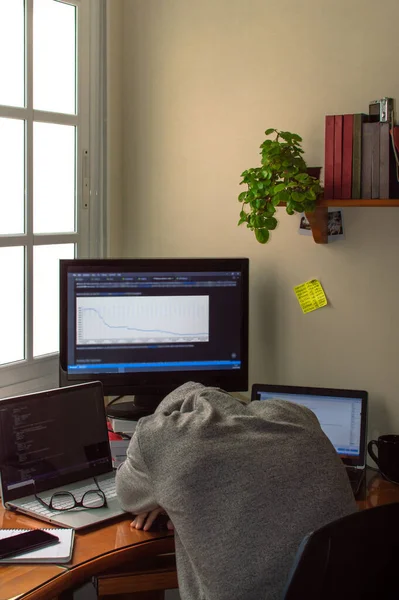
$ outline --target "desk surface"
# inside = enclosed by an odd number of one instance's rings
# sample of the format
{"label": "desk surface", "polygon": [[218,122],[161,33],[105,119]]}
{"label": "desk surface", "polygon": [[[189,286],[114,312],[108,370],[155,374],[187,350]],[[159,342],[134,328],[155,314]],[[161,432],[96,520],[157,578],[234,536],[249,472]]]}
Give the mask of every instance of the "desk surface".
{"label": "desk surface", "polygon": [[[166,531],[153,533],[133,530],[130,527],[131,517],[122,520],[114,521],[107,525],[81,533],[76,533],[72,561],[61,565],[38,564],[34,565],[0,565],[0,600],[8,600],[17,596],[32,600],[49,600],[66,590],[82,584],[93,576],[101,573],[106,570],[119,568],[124,562],[128,564],[146,557],[175,551],[173,534]],[[43,522],[5,510],[0,507],[0,528],[22,528],[43,527]]]}
{"label": "desk surface", "polygon": [[[50,600],[65,590],[82,584],[93,576],[109,570],[119,568],[125,564],[131,564],[140,559],[174,551],[174,543],[173,534],[167,532],[153,533],[130,530],[130,518],[125,518],[99,528],[76,534],[72,562],[61,565],[0,565],[0,600],[8,600],[18,596],[28,600]],[[368,469],[366,485],[363,496],[357,503],[362,510],[380,505],[399,501],[399,487],[384,480],[374,471]],[[44,526],[41,522],[0,508],[0,528],[27,528]]]}

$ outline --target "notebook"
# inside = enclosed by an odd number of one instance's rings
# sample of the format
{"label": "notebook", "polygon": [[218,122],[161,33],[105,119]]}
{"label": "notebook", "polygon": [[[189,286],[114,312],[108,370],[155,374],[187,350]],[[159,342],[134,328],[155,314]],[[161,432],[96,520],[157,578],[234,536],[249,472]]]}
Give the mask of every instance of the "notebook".
{"label": "notebook", "polygon": [[[19,554],[17,556],[1,559],[0,563],[14,564],[23,563],[54,563],[59,564],[68,562],[72,559],[74,536],[74,530],[65,528],[61,529],[53,528],[44,530],[55,535],[60,539],[59,543],[46,547]],[[4,539],[8,537],[29,531],[29,529],[0,529],[0,539]]]}
{"label": "notebook", "polygon": [[[0,467],[2,502],[5,508],[26,514],[61,527],[80,529],[100,523],[124,514],[116,497],[115,486],[115,472],[112,467],[112,461],[109,443],[102,386],[101,382],[91,382],[0,400]],[[69,491],[80,501],[85,491],[97,489],[97,484],[106,496],[107,506],[100,508],[76,508],[65,511],[55,511],[45,507],[35,497],[35,493],[47,504],[55,491]]]}
{"label": "notebook", "polygon": [[367,411],[368,395],[367,391],[291,386],[280,386],[268,384],[254,384],[251,393],[251,400],[283,399],[306,406],[315,413],[324,432],[331,442],[346,467],[347,472],[355,497],[359,493],[365,472],[366,461]]}

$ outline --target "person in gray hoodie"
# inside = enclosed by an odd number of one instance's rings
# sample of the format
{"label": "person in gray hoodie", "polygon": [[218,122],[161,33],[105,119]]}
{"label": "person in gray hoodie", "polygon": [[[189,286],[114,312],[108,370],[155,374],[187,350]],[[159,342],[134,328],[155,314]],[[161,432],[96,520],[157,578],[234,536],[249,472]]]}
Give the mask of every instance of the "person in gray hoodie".
{"label": "person in gray hoodie", "polygon": [[148,528],[156,514],[161,510],[167,513],[174,527],[177,569],[180,597],[184,600],[280,600],[298,547],[305,534],[356,510],[356,503],[343,465],[334,448],[322,430],[314,413],[305,407],[282,400],[254,401],[246,405],[223,390],[189,382],[166,396],[152,415],[140,419],[127,451],[127,458],[117,471],[117,495],[123,508],[137,516],[131,526]]}

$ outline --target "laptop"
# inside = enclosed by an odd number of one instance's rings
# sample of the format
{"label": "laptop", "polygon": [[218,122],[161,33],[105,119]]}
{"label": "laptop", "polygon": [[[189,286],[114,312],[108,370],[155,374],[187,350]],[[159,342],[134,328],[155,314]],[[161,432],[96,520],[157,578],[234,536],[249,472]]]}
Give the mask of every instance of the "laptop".
{"label": "laptop", "polygon": [[[70,527],[77,530],[112,519],[124,513],[117,500],[115,489],[115,474],[112,464],[102,386],[101,382],[89,382],[0,400],[0,467],[2,502],[4,507],[62,527]],[[70,491],[78,501],[82,499],[84,491],[99,489],[105,494],[107,506],[99,508],[86,508],[78,507],[68,510],[51,510],[37,500],[36,495],[47,505],[55,491]],[[86,498],[97,498],[98,505],[98,495],[89,494]]]}
{"label": "laptop", "polygon": [[355,497],[359,494],[365,473],[366,462],[367,410],[368,395],[367,391],[291,386],[281,386],[266,384],[254,384],[251,393],[251,400],[283,399],[306,406],[315,413],[324,432],[330,440],[345,466]]}

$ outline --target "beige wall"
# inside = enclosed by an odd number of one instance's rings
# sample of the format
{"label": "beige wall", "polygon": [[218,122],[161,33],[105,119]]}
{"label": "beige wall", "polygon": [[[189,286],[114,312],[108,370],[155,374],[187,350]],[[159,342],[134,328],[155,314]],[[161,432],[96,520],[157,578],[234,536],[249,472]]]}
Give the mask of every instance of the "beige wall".
{"label": "beige wall", "polygon": [[[370,435],[399,430],[399,322],[397,311],[399,286],[398,239],[399,209],[344,209],[346,239],[321,247],[297,233],[299,216],[289,217],[279,208],[280,225],[266,246],[259,245],[250,231],[236,225],[240,207],[238,200],[240,172],[259,163],[258,151],[266,128],[273,127],[298,132],[304,139],[305,158],[310,166],[323,163],[324,115],[368,111],[368,101],[385,96],[399,97],[399,80],[394,73],[399,50],[399,3],[395,0],[384,2],[384,19],[370,0],[122,0],[121,28],[111,30],[110,47],[122,43],[121,64],[116,53],[111,68],[121,70],[120,104],[115,102],[110,117],[110,129],[123,116],[116,152],[121,150],[122,206],[112,204],[115,222],[121,223],[122,252],[129,256],[249,256],[251,265],[250,381],[368,389],[370,396]],[[303,316],[292,287],[311,278],[320,278],[329,299],[328,307]]]}

